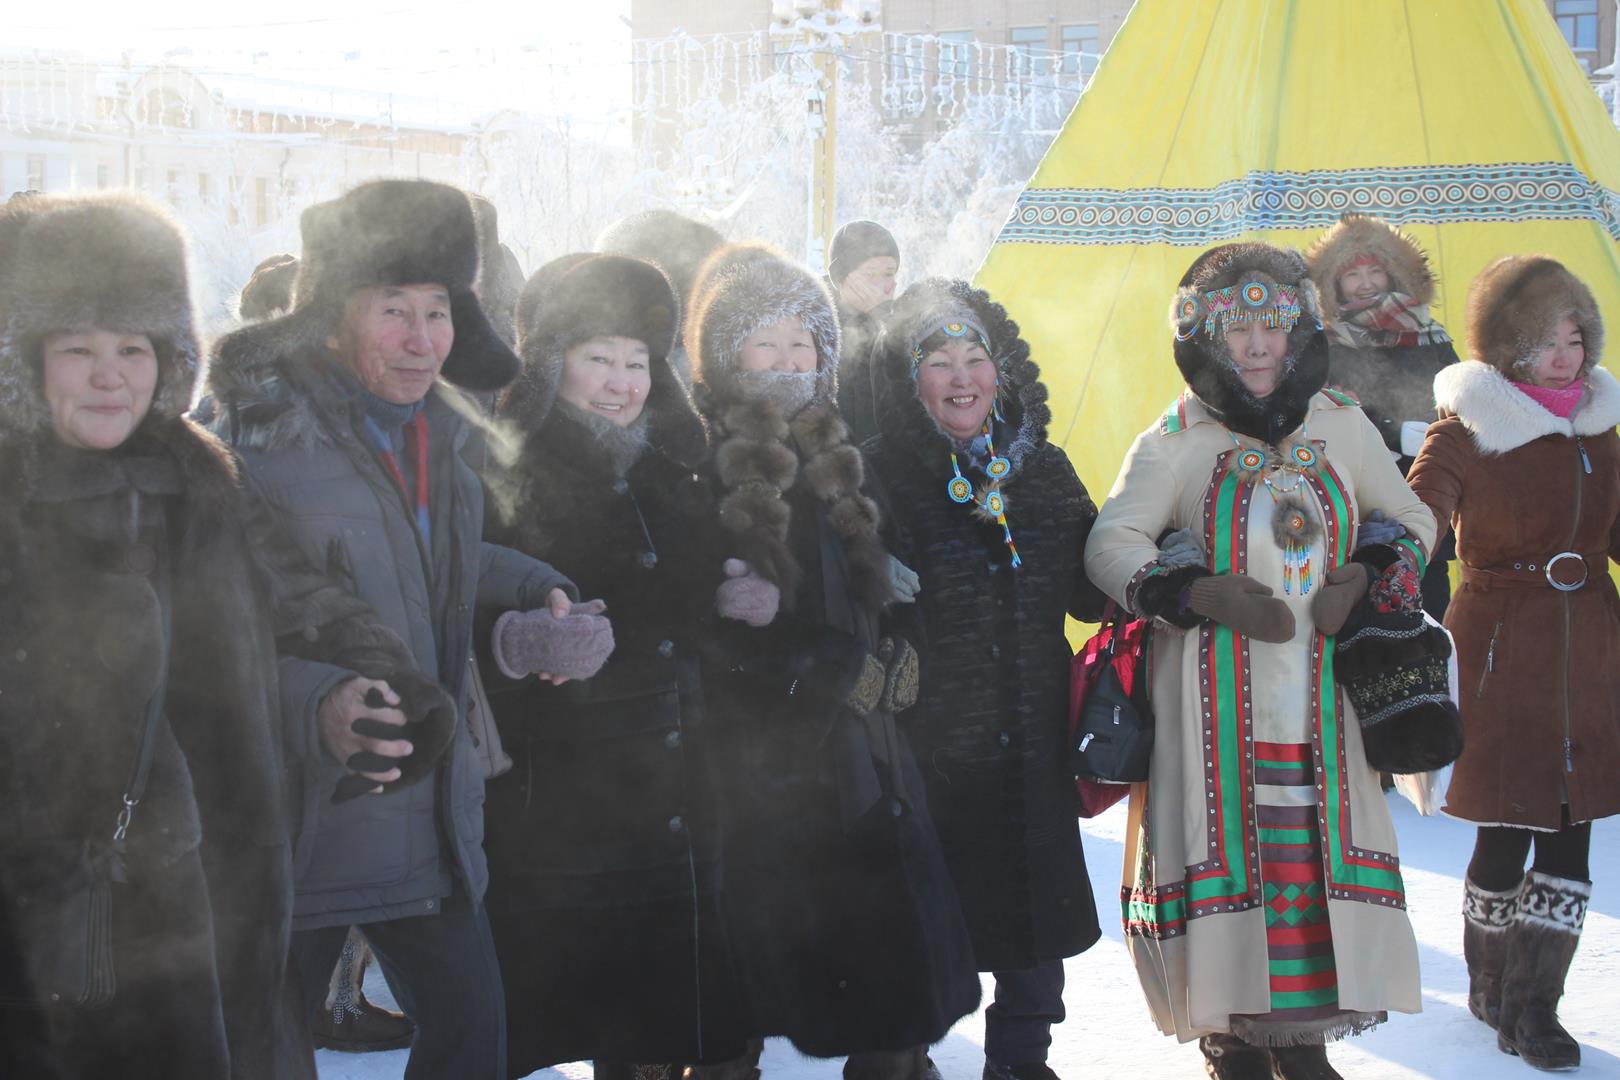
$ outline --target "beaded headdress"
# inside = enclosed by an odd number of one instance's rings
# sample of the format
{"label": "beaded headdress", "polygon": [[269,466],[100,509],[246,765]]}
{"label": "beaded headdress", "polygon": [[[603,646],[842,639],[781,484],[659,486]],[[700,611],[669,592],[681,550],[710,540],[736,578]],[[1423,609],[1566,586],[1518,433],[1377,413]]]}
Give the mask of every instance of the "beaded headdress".
{"label": "beaded headdress", "polygon": [[1172,314],[1177,340],[1188,340],[1201,329],[1207,335],[1213,336],[1218,325],[1223,334],[1233,323],[1257,323],[1266,327],[1291,332],[1299,320],[1302,310],[1299,287],[1280,284],[1266,274],[1257,272],[1246,276],[1240,283],[1209,291],[1185,288],[1177,293]]}

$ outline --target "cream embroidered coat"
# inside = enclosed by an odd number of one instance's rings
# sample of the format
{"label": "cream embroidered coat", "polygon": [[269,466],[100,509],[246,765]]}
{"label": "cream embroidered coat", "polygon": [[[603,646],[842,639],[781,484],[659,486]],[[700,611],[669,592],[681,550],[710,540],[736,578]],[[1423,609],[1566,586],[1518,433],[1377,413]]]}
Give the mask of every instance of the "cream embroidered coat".
{"label": "cream embroidered coat", "polygon": [[1313,396],[1305,424],[1276,448],[1287,455],[1303,444],[1315,450],[1319,465],[1301,476],[1297,495],[1322,528],[1313,551],[1313,592],[1284,591],[1282,555],[1269,525],[1273,498],[1265,486],[1242,480],[1241,450],[1265,447],[1226,428],[1189,392],[1135,441],[1090,537],[1086,568],[1100,588],[1133,610],[1137,587],[1158,568],[1158,540],[1167,530],[1191,528],[1213,572],[1243,572],[1267,584],[1295,612],[1296,637],[1283,645],[1254,642],[1212,623],[1186,631],[1159,621],[1152,637],[1150,687],[1157,728],[1149,781],[1132,792],[1122,894],[1126,938],[1156,1024],[1182,1041],[1231,1029],[1233,1014],[1264,1016],[1273,1006],[1255,804],[1254,742],[1309,743],[1315,756],[1315,795],[1340,1009],[1368,1015],[1362,1022],[1310,1032],[1301,1042],[1346,1034],[1382,1011],[1421,1011],[1416,943],[1407,918],[1394,830],[1377,775],[1366,763],[1355,715],[1332,677],[1332,641],[1315,632],[1309,606],[1328,570],[1348,560],[1359,520],[1376,509],[1407,528],[1402,547],[1421,566],[1435,537],[1435,519],[1409,489],[1375,428],[1351,399],[1327,392]]}

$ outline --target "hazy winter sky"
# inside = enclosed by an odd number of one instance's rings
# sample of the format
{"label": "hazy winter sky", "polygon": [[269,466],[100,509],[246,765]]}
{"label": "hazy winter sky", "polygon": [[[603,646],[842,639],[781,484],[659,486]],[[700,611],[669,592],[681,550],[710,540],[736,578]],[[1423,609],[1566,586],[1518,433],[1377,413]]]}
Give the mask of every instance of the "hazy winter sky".
{"label": "hazy winter sky", "polygon": [[[277,0],[272,4],[222,3],[218,0],[80,0],[70,4],[29,4],[9,13],[6,20],[7,45],[26,48],[69,48],[116,58],[127,49],[140,61],[166,58],[195,67],[249,72],[267,77],[455,99],[480,105],[524,107],[539,111],[606,112],[629,104],[629,0],[442,0]],[[554,100],[512,100],[538,94]]]}

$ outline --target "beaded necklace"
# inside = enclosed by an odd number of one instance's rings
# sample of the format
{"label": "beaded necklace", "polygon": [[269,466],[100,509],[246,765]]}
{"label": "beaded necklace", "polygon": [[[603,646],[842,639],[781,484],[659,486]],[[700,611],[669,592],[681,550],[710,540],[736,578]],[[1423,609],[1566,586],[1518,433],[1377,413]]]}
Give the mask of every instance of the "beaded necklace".
{"label": "beaded necklace", "polygon": [[[987,415],[980,433],[985,439],[989,459],[984,468],[987,482],[981,492],[976,492],[971,482],[962,474],[956,450],[952,448],[950,455],[953,477],[948,483],[947,494],[954,503],[965,505],[971,504],[993,518],[1003,531],[1003,537],[1011,556],[1011,566],[1015,569],[1021,568],[1021,559],[1006,517],[1004,496],[999,490],[1001,483],[1012,473],[1012,465],[1009,459],[996,453],[994,446],[992,417]],[[1000,419],[999,403],[993,410],[994,419]]]}
{"label": "beaded necklace", "polygon": [[[1309,444],[1307,432],[1301,429],[1302,441],[1275,458],[1265,451],[1243,445],[1229,429],[1228,433],[1237,448],[1237,461],[1241,478],[1253,483],[1257,480],[1264,484],[1273,502],[1273,535],[1283,554],[1283,585],[1286,594],[1292,594],[1297,584],[1299,596],[1310,594],[1314,584],[1313,550],[1316,531],[1315,521],[1298,494],[1307,472],[1317,467],[1319,461],[1317,453]],[[1277,472],[1293,474],[1293,485],[1285,487],[1271,478]]]}

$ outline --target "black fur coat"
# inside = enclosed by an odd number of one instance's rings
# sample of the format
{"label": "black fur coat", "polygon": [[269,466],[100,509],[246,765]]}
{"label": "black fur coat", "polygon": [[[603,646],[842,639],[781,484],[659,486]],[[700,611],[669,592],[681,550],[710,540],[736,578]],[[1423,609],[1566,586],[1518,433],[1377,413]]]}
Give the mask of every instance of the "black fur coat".
{"label": "black fur coat", "polygon": [[1103,598],[1085,577],[1082,552],[1097,510],[1062,449],[1047,442],[1046,389],[1006,310],[966,283],[935,281],[915,285],[897,307],[929,303],[928,291],[974,310],[992,340],[1005,409],[997,447],[1014,465],[1001,489],[1022,565],[1014,570],[1002,528],[976,509],[949,500],[950,446],[916,397],[908,346],[891,338],[878,353],[879,407],[888,428],[864,447],[901,557],[923,581],[917,604],[924,628],[922,695],[905,722],[927,781],[929,801],[973,938],[976,962],[981,971],[1015,970],[1078,953],[1097,941],[1099,928],[1075,817],[1073,776],[1066,737],[1070,650],[1064,635],[1066,615],[1095,620]]}

